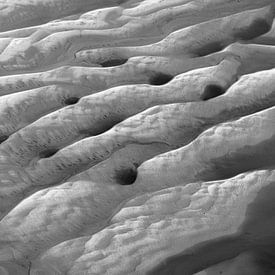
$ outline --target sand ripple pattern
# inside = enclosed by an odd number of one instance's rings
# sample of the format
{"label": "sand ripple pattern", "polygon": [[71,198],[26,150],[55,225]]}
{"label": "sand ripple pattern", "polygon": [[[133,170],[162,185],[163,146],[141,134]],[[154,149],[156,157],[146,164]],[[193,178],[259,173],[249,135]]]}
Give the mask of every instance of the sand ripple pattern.
{"label": "sand ripple pattern", "polygon": [[219,275],[258,275],[275,273],[275,219],[273,213],[275,205],[275,6],[272,0],[79,0],[3,0],[0,4],[0,275],[173,275]]}

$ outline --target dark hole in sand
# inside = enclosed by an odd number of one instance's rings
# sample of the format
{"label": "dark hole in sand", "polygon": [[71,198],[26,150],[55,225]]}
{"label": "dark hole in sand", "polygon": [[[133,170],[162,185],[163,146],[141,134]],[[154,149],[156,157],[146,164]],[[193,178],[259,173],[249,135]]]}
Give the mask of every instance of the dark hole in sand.
{"label": "dark hole in sand", "polygon": [[48,158],[54,155],[58,150],[59,149],[55,149],[53,148],[51,149],[47,149],[43,151],[40,152],[39,155],[40,158]]}
{"label": "dark hole in sand", "polygon": [[157,74],[150,78],[149,83],[149,84],[154,85],[163,85],[167,83],[174,78],[172,77],[174,76],[167,74],[161,73],[157,73]]}
{"label": "dark hole in sand", "polygon": [[67,105],[71,105],[75,104],[79,101],[79,97],[70,97],[66,99],[65,99],[64,103]]}
{"label": "dark hole in sand", "polygon": [[7,140],[9,137],[10,136],[4,135],[2,136],[0,136],[0,144]]}
{"label": "dark hole in sand", "polygon": [[213,98],[217,97],[225,93],[225,92],[224,88],[218,85],[212,84],[206,86],[202,95],[201,94],[201,99],[205,101],[210,99]]}
{"label": "dark hole in sand", "polygon": [[224,48],[224,44],[223,46],[220,42],[213,42],[211,43],[210,43],[206,45],[195,51],[195,54],[199,56],[203,56],[216,52],[220,51]]}
{"label": "dark hole in sand", "polygon": [[247,40],[255,38],[269,31],[271,27],[266,20],[262,19],[258,19],[254,21],[248,29],[244,29],[235,34],[235,37],[242,40]]}
{"label": "dark hole in sand", "polygon": [[134,183],[137,177],[137,169],[135,168],[124,168],[126,169],[122,169],[116,172],[116,176],[115,177],[117,181],[120,185],[130,185]]}
{"label": "dark hole in sand", "polygon": [[103,67],[109,67],[118,66],[124,64],[128,61],[128,59],[124,59],[123,58],[119,59],[112,59],[105,61],[99,64]]}

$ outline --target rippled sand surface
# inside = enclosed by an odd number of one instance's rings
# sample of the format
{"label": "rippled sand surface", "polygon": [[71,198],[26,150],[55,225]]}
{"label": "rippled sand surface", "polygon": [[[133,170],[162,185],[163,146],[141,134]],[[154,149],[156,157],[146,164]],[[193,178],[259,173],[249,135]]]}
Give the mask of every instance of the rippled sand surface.
{"label": "rippled sand surface", "polygon": [[0,275],[192,275],[275,275],[275,15],[274,0],[25,0],[1,0],[0,8]]}

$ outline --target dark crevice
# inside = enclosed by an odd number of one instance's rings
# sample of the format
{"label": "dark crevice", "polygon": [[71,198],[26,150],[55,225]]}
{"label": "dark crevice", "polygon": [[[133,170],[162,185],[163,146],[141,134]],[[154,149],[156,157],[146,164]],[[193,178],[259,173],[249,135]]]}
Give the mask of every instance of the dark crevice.
{"label": "dark crevice", "polygon": [[211,165],[204,171],[199,174],[198,177],[206,181],[227,179],[235,176],[241,173],[262,169],[273,169],[274,165],[275,147],[275,141],[274,136],[269,139],[261,142],[254,146],[247,145],[242,148],[238,151],[232,152],[226,156],[216,158],[211,160]]}
{"label": "dark crevice", "polygon": [[205,101],[210,99],[213,98],[217,97],[225,93],[225,92],[224,88],[218,85],[212,84],[206,86],[202,95],[201,94],[201,99]]}
{"label": "dark crevice", "polygon": [[197,56],[202,56],[209,55],[209,54],[223,50],[224,46],[221,42],[213,42],[208,44],[207,44],[200,48],[194,52]]}
{"label": "dark crevice", "polygon": [[0,144],[7,140],[9,137],[10,136],[4,135],[2,136],[0,136]]}
{"label": "dark crevice", "polygon": [[115,178],[120,185],[130,185],[134,183],[137,177],[137,169],[134,167],[130,167],[132,168],[125,168],[120,170],[116,172]]}
{"label": "dark crevice", "polygon": [[31,273],[31,268],[32,262],[29,262],[28,271],[28,275],[32,274]]}
{"label": "dark crevice", "polygon": [[120,5],[125,3],[129,0],[117,0],[117,5]]}
{"label": "dark crevice", "polygon": [[248,29],[244,29],[235,34],[235,37],[238,39],[245,40],[249,40],[257,37],[263,34],[268,32],[271,28],[271,26],[266,20],[262,19],[258,19],[254,21]]}
{"label": "dark crevice", "polygon": [[67,105],[71,105],[75,104],[79,101],[79,97],[70,97],[66,99],[65,98],[64,103]]}
{"label": "dark crevice", "polygon": [[222,237],[199,243],[185,250],[178,254],[168,257],[163,261],[147,273],[149,275],[166,275],[170,274],[179,275],[191,275],[196,273],[209,267],[224,261],[238,256],[242,252],[246,250],[249,245],[245,239],[240,236],[236,234],[234,235]]}
{"label": "dark crevice", "polygon": [[47,149],[43,151],[40,152],[39,155],[40,158],[48,158],[54,155],[58,150],[59,149],[55,149],[53,148],[51,149]]}
{"label": "dark crevice", "polygon": [[[234,258],[244,253],[250,254],[252,261],[248,264],[250,268],[254,270],[253,274],[262,275],[269,275],[274,274],[275,268],[275,218],[274,214],[275,204],[274,196],[275,192],[275,186],[274,182],[270,182],[267,186],[261,189],[257,194],[256,198],[248,205],[244,221],[236,233],[230,236],[226,236],[206,241],[197,244],[184,250],[178,254],[167,258],[159,264],[147,274],[154,275],[178,274],[185,275],[190,275],[215,265]],[[251,274],[246,271],[245,274]],[[237,274],[242,274],[241,271]]]}
{"label": "dark crevice", "polygon": [[99,135],[107,131],[113,127],[116,124],[122,121],[120,120],[122,119],[118,119],[110,118],[106,116],[106,120],[104,120],[100,123],[99,123],[91,129],[85,129],[79,130],[79,134],[83,135],[87,137]]}
{"label": "dark crevice", "polygon": [[154,85],[163,85],[167,83],[173,79],[173,76],[168,74],[160,73],[158,73],[156,74],[150,78],[149,83],[149,84]]}
{"label": "dark crevice", "polygon": [[118,66],[124,64],[128,61],[128,59],[118,58],[116,59],[112,59],[105,61],[99,64],[103,67],[109,67]]}

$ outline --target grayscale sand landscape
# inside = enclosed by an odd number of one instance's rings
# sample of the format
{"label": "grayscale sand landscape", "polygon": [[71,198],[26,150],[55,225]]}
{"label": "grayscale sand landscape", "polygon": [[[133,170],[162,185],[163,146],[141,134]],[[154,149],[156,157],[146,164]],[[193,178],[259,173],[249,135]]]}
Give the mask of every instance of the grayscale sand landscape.
{"label": "grayscale sand landscape", "polygon": [[275,4],[273,0],[0,0],[0,275],[252,275],[275,275]]}

